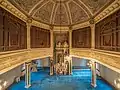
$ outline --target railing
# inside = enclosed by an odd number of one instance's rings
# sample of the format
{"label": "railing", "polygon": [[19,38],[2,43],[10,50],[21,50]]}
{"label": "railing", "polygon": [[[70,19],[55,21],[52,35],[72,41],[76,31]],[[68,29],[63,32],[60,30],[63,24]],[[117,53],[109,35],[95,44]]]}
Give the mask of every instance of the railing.
{"label": "railing", "polygon": [[[41,58],[48,57],[53,55],[53,49],[49,48],[39,48],[35,49],[31,49],[27,50],[28,49],[22,50],[11,51],[5,52],[1,52],[0,55],[0,74],[4,73],[24,63],[29,61]],[[94,49],[83,49],[73,48],[69,51],[71,51],[70,54],[74,56],[78,56],[80,58],[85,58],[91,60],[96,60],[96,62],[103,63],[101,64],[107,65],[114,68],[114,70],[119,70],[120,73],[120,53],[118,52],[107,51]]]}
{"label": "railing", "polygon": [[24,63],[32,60],[41,58],[46,57],[52,56],[53,53],[51,48],[41,48],[43,49],[38,48],[36,49],[32,49],[26,50],[28,49],[22,50],[11,51],[5,52],[1,52],[0,55],[0,74],[4,73],[20,65]]}
{"label": "railing", "polygon": [[102,50],[94,49],[83,49],[73,48],[75,49],[71,49],[71,55],[76,56],[78,56],[80,58],[85,58],[90,60],[94,60],[99,63],[103,64],[115,70],[120,72],[120,52],[115,52]]}

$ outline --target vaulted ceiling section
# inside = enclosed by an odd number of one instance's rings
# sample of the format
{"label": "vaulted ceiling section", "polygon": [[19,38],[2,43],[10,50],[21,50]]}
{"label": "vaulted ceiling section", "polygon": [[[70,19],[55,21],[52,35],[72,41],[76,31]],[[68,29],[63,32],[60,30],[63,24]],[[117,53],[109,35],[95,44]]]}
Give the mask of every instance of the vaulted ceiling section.
{"label": "vaulted ceiling section", "polygon": [[29,17],[30,17],[36,20],[46,24],[53,25],[61,25],[65,26],[78,24],[89,20],[92,18],[93,18],[108,6],[113,2],[116,0],[7,0],[11,3],[25,14]]}

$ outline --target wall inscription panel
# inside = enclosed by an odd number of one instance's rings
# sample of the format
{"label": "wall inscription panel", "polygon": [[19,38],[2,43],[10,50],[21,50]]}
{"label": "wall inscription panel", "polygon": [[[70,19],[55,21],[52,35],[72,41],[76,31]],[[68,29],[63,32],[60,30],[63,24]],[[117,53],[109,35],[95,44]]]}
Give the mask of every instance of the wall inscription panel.
{"label": "wall inscription panel", "polygon": [[90,48],[91,46],[91,28],[89,27],[85,27],[87,28],[76,29],[78,30],[73,30],[72,35],[72,48]]}
{"label": "wall inscription panel", "polygon": [[104,19],[98,23],[96,24],[95,33],[95,48],[98,49],[113,51],[120,51],[120,10],[118,11]]}
{"label": "wall inscription panel", "polygon": [[41,28],[33,26],[31,26],[31,48],[50,48],[50,30],[48,30]]}
{"label": "wall inscription panel", "polygon": [[27,35],[26,23],[22,21],[8,12],[1,8],[0,9],[0,51],[9,51],[13,50],[26,49]]}

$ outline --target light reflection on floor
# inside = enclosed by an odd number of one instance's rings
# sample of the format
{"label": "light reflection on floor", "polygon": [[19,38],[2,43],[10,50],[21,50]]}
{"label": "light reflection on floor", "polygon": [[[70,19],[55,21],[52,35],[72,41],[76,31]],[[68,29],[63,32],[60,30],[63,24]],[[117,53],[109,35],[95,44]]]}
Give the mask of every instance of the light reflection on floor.
{"label": "light reflection on floor", "polygon": [[24,87],[25,83],[24,81],[20,81],[19,83],[14,84],[10,86],[9,90],[115,90],[112,87],[100,79],[97,79],[97,87],[95,88],[94,89],[91,85],[91,71],[88,69],[84,70],[86,69],[83,69],[79,70],[73,70],[73,74],[70,76],[55,76],[57,75],[53,76],[49,76],[49,71],[47,70],[41,70],[37,72],[32,73],[31,78],[32,76],[31,80],[32,78],[32,85],[29,89],[25,89]]}

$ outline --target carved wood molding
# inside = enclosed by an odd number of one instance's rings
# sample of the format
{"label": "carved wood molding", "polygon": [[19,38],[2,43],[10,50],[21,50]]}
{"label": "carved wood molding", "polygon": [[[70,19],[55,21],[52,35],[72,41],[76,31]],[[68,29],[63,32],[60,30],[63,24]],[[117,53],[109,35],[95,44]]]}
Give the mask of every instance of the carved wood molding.
{"label": "carved wood molding", "polygon": [[0,74],[4,73],[22,64],[26,62],[41,58],[45,57],[49,57],[52,56],[53,52],[51,51],[54,51],[50,48],[46,48],[42,49],[38,48],[37,49],[33,49],[27,50],[28,49],[21,51],[11,52],[10,54],[10,51],[7,55],[7,52],[0,55]]}
{"label": "carved wood molding", "polygon": [[91,60],[93,60],[106,66],[110,66],[108,67],[112,69],[114,68],[114,70],[118,71],[119,70],[120,72],[119,68],[120,70],[120,59],[119,61],[120,57],[120,54],[115,54],[114,52],[114,54],[110,52],[106,52],[94,49],[82,49],[74,48],[76,49],[71,49],[71,55],[75,56],[73,55],[80,57],[81,58],[85,58]]}

